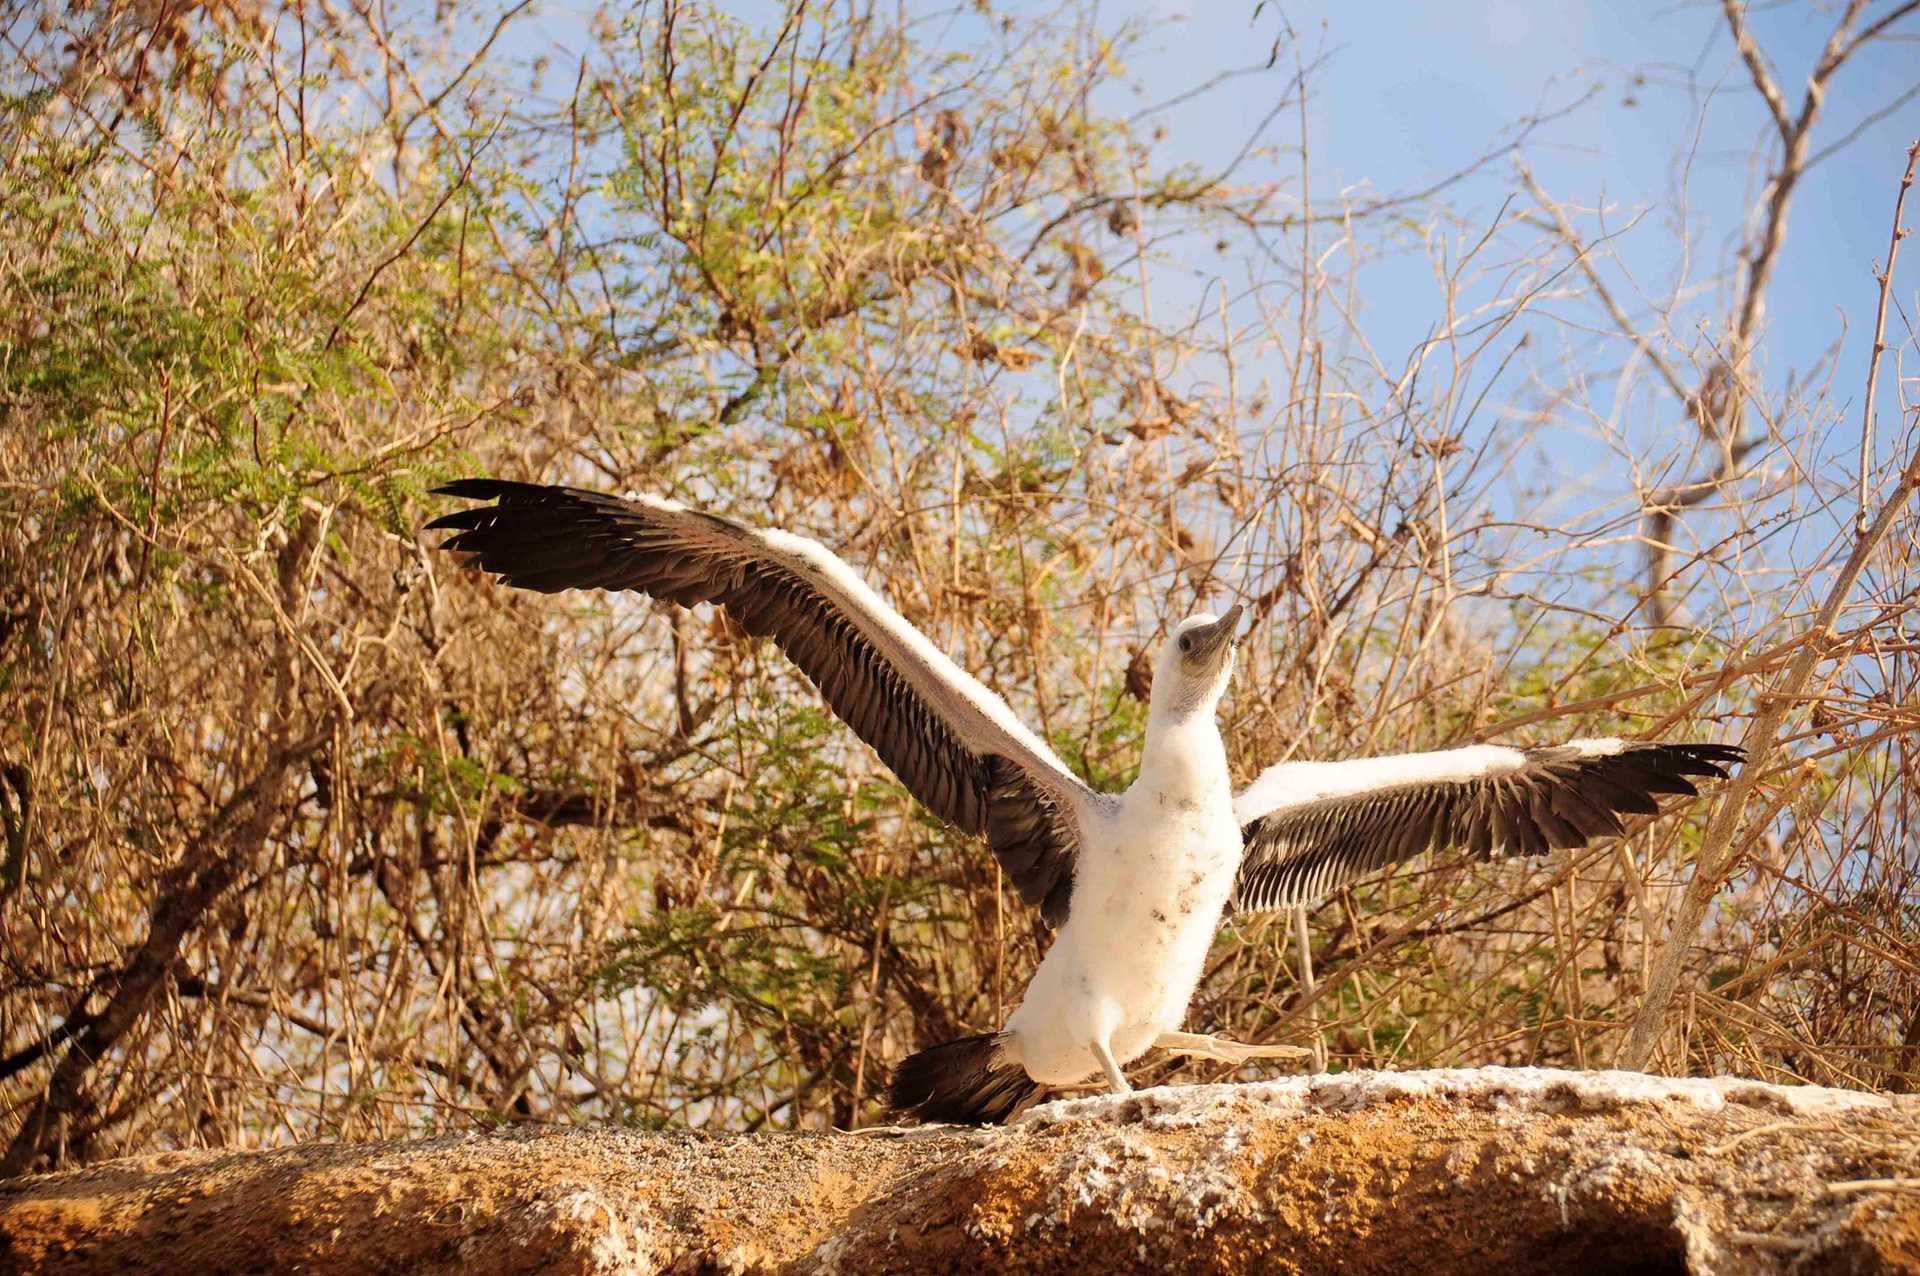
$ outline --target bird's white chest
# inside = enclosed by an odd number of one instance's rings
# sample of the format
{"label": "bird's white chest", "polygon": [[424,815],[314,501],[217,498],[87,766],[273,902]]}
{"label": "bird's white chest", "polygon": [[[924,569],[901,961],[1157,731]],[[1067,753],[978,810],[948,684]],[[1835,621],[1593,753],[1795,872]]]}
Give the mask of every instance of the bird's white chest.
{"label": "bird's white chest", "polygon": [[1006,1028],[1019,1037],[1019,1059],[1036,1080],[1057,1084],[1075,1080],[1097,1067],[1088,1042],[1106,1040],[1122,1063],[1145,1051],[1160,1032],[1179,1028],[1197,983],[1239,864],[1241,839],[1232,809],[1230,786],[1217,734],[1167,767],[1143,766],[1141,776],[1097,830],[1091,830],[1077,857],[1070,913]]}
{"label": "bird's white chest", "polygon": [[1112,853],[1089,867],[1088,896],[1103,932],[1118,950],[1139,954],[1138,960],[1162,964],[1190,954],[1195,964],[1209,946],[1238,864],[1241,846],[1225,784],[1212,794],[1134,788],[1123,805]]}
{"label": "bird's white chest", "polygon": [[1090,866],[1102,912],[1140,913],[1150,920],[1159,921],[1154,910],[1171,908],[1186,916],[1221,872],[1230,873],[1238,858],[1239,839],[1226,794],[1196,796],[1176,791],[1143,792],[1136,787],[1122,807],[1111,854],[1101,857],[1103,863]]}
{"label": "bird's white chest", "polygon": [[1040,972],[1075,998],[1085,997],[1108,1007],[1119,1029],[1132,1024],[1176,1028],[1196,984],[1238,866],[1241,841],[1224,780],[1216,793],[1154,791],[1138,784],[1127,795],[1102,846],[1086,850],[1077,866],[1071,914]]}

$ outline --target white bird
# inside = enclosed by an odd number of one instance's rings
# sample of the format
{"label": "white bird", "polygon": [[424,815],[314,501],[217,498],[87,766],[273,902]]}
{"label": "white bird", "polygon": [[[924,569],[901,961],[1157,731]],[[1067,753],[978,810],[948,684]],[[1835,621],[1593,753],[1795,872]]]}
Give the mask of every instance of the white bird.
{"label": "white bird", "polygon": [[1476,856],[1543,853],[1623,831],[1618,813],[1656,814],[1655,794],[1697,792],[1686,776],[1722,776],[1743,755],[1736,746],[1587,740],[1528,750],[1489,745],[1353,761],[1280,763],[1235,797],[1215,713],[1231,676],[1241,607],[1184,619],[1157,657],[1139,777],[1119,796],[1094,792],[1018,719],[1004,701],[956,665],[821,544],[780,530],[758,530],[654,496],[623,499],[580,489],[472,479],[437,490],[492,503],[446,515],[428,526],[456,531],[444,544],[511,585],[543,592],[580,588],[635,590],[684,605],[716,603],[750,634],[771,637],[919,800],[965,833],[983,835],[1019,894],[1059,930],[1016,1009],[1000,1029],[932,1046],[900,1062],[889,1087],[891,1104],[931,1121],[1002,1122],[1046,1091],[1101,1075],[1117,1094],[1129,1089],[1123,1067],[1152,1048],[1224,1061],[1303,1055],[1298,1046],[1242,1044],[1180,1030],[1222,916],[1301,906],[1360,876],[1429,850],[1460,845]]}

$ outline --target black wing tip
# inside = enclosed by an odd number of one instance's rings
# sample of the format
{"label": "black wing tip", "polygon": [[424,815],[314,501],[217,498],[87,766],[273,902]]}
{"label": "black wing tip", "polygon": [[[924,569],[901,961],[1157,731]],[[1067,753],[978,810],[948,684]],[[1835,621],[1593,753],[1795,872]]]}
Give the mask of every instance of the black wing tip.
{"label": "black wing tip", "polygon": [[1746,761],[1746,751],[1743,746],[1727,744],[1660,741],[1623,741],[1620,748],[1611,752],[1590,753],[1579,750],[1578,743],[1522,747],[1521,753],[1531,762],[1575,766],[1624,766],[1655,769],[1666,775],[1710,775],[1725,778],[1728,768]]}
{"label": "black wing tip", "polygon": [[[573,520],[588,519],[629,511],[629,503],[610,493],[554,484],[542,484],[482,477],[456,480],[431,488],[433,494],[492,503],[466,507],[438,517],[425,525],[425,530],[448,530],[465,531],[498,526],[503,517],[515,520],[523,529],[537,525],[528,519],[546,522],[554,518]],[[442,548],[463,548],[450,540]]]}
{"label": "black wing tip", "polygon": [[614,566],[607,557],[586,552],[610,523],[621,518],[620,501],[604,494],[566,487],[480,477],[455,480],[432,489],[435,493],[485,502],[456,509],[425,524],[423,531],[451,532],[436,548],[462,556],[463,565],[499,579],[502,584],[537,593],[606,587]]}
{"label": "black wing tip", "polygon": [[564,484],[541,483],[485,477],[473,477],[448,481],[429,490],[434,494],[515,504],[560,501],[608,502],[623,503],[618,495],[607,491],[576,487]]}
{"label": "black wing tip", "polygon": [[1708,775],[1724,778],[1728,776],[1730,767],[1743,763],[1747,755],[1743,746],[1717,743],[1649,742],[1633,746],[1625,752],[1625,757],[1636,753],[1652,755],[1652,760],[1679,774],[1690,775]]}
{"label": "black wing tip", "polygon": [[556,484],[536,483],[487,477],[473,477],[451,481],[430,489],[433,494],[517,506],[562,503],[571,501],[618,500],[607,493]]}
{"label": "black wing tip", "polygon": [[450,481],[431,489],[433,494],[485,500],[494,498],[509,490],[530,485],[488,477],[472,477]]}
{"label": "black wing tip", "polygon": [[463,531],[472,529],[480,525],[490,514],[492,507],[484,506],[463,508],[439,517],[425,524],[424,530],[430,531],[441,530]]}
{"label": "black wing tip", "polygon": [[567,489],[484,477],[477,477],[451,481],[430,489],[432,494],[496,503],[492,505],[468,507],[451,512],[427,523],[424,530],[444,530],[467,531],[482,526],[501,505],[525,503],[523,498],[561,492]]}

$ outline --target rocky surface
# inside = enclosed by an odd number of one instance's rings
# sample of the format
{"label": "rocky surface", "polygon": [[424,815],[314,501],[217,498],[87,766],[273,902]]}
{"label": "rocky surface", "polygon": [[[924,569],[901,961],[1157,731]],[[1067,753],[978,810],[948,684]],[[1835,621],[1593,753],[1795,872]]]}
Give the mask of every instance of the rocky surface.
{"label": "rocky surface", "polygon": [[1729,1080],[1677,1081],[1631,1074],[1485,1069],[1401,1074],[1357,1073],[1245,1085],[1198,1086],[1046,1104],[1006,1130],[919,1129],[834,1135],[709,1136],[600,1130],[529,1130],[401,1143],[159,1155],[0,1184],[0,1270],[28,1272],[625,1273],[676,1272],[1381,1272],[1920,1273],[1920,1099]]}

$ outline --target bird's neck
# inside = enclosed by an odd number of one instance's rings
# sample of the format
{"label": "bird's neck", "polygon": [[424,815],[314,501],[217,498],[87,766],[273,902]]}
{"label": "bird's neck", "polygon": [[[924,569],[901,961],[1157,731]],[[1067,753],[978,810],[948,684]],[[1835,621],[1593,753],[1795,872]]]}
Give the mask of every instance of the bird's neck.
{"label": "bird's neck", "polygon": [[1216,720],[1211,711],[1178,716],[1151,715],[1141,761],[1140,780],[1149,783],[1157,792],[1171,796],[1201,799],[1229,790],[1229,779],[1225,751]]}

